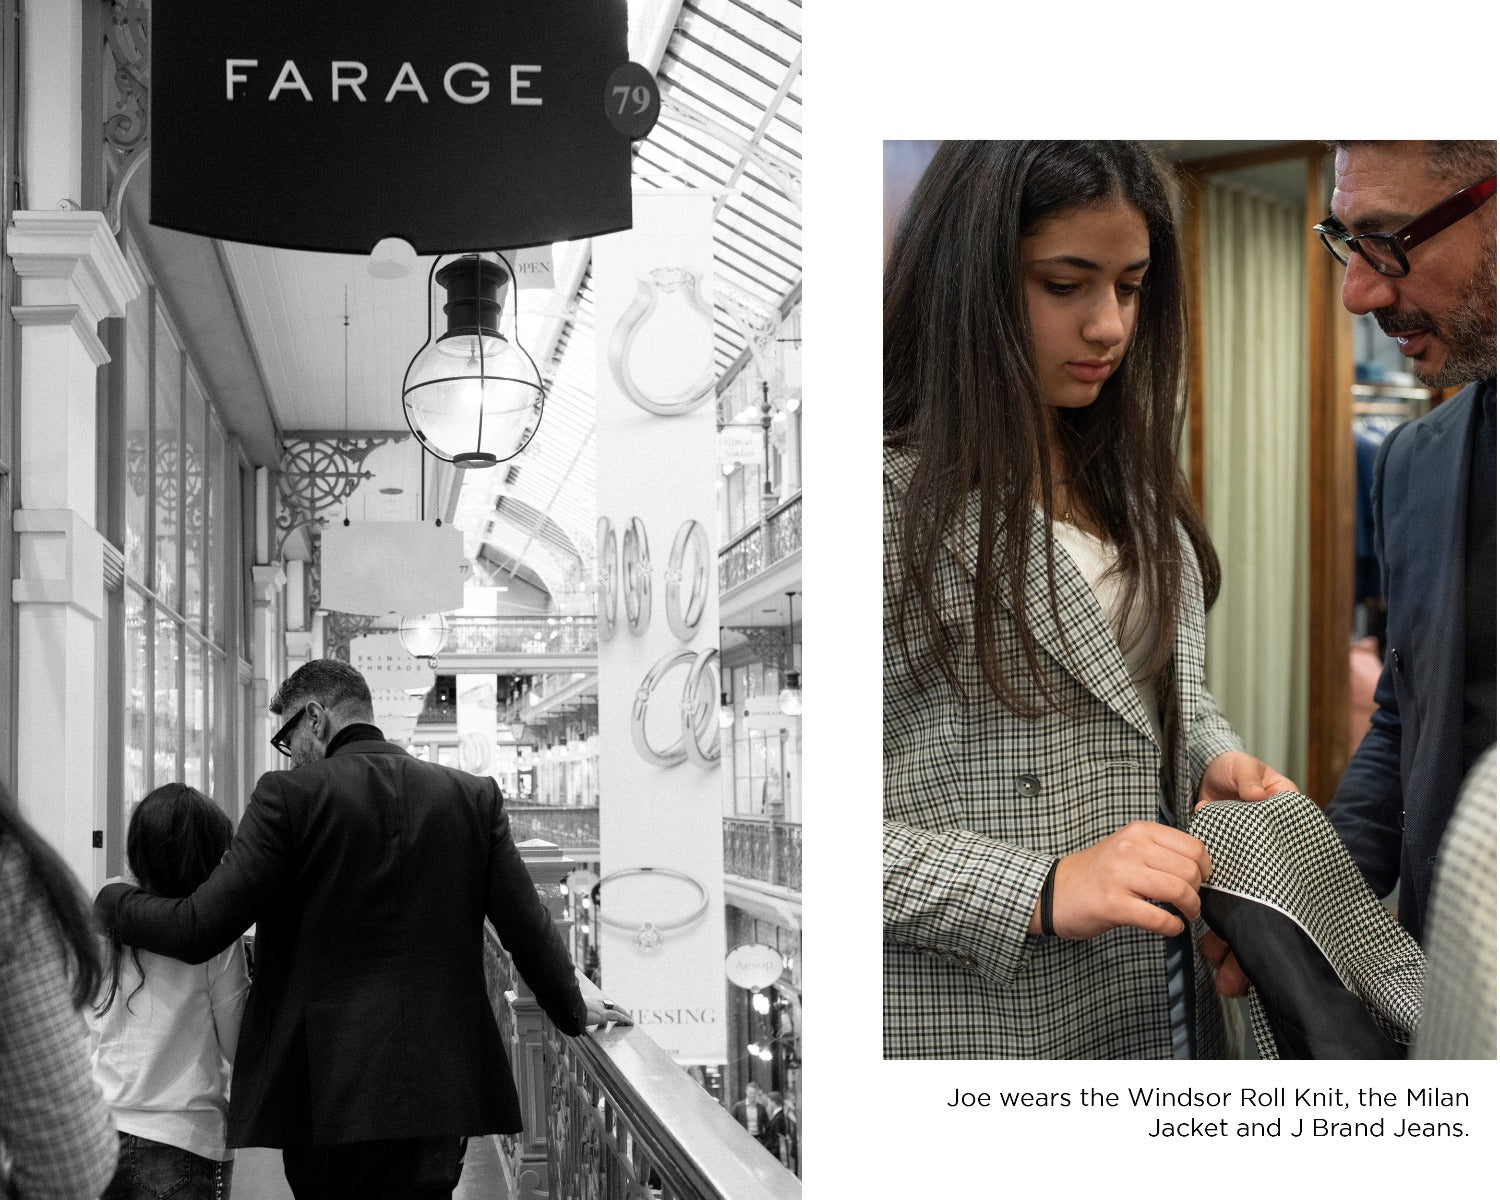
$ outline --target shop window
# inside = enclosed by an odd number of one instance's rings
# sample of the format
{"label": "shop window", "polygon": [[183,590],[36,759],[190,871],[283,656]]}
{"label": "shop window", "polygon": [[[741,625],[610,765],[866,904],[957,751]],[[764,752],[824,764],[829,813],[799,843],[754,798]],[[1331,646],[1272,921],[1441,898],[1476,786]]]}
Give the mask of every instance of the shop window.
{"label": "shop window", "polygon": [[207,699],[207,674],[205,670],[204,649],[200,639],[187,632],[184,636],[183,657],[184,661],[183,722],[183,764],[181,780],[193,787],[210,792],[206,779],[205,728],[205,706]]}
{"label": "shop window", "polygon": [[124,623],[124,665],[125,687],[124,718],[124,764],[123,787],[126,820],[131,807],[149,790],[150,726],[151,713],[148,604],[138,590],[127,585],[124,591],[125,614]]}
{"label": "shop window", "polygon": [[183,447],[181,475],[182,485],[183,594],[182,613],[187,622],[194,627],[201,626],[205,572],[207,450],[204,426],[205,404],[203,393],[192,373],[187,371],[184,398]]}
{"label": "shop window", "polygon": [[179,744],[182,732],[180,716],[180,692],[178,681],[181,656],[181,628],[174,618],[157,608],[155,627],[154,684],[153,773],[151,786],[178,779]]}
{"label": "shop window", "polygon": [[148,581],[149,498],[152,494],[151,381],[151,351],[150,292],[148,288],[126,307],[123,403],[124,407],[124,472],[123,525],[125,570],[132,578]]}
{"label": "shop window", "polygon": [[229,529],[225,504],[226,494],[225,481],[229,474],[224,436],[218,418],[210,411],[208,417],[207,483],[204,492],[204,520],[206,539],[204,570],[205,612],[205,630],[210,642],[227,649],[226,623],[224,613],[229,594],[226,585],[226,535]]}
{"label": "shop window", "polygon": [[182,355],[158,307],[157,320],[155,373],[154,484],[155,505],[154,556],[152,582],[159,602],[177,610],[182,600],[179,579],[179,542],[181,529],[182,459],[181,423],[182,407]]}

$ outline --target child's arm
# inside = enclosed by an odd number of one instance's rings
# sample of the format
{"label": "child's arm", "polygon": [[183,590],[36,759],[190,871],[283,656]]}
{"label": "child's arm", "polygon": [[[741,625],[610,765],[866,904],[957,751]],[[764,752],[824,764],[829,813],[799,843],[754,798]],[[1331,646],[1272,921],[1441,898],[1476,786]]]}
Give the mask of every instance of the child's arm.
{"label": "child's arm", "polygon": [[247,969],[243,940],[237,938],[233,945],[219,956],[211,966],[209,989],[211,1015],[221,1054],[226,1063],[233,1064],[241,1021],[250,985]]}

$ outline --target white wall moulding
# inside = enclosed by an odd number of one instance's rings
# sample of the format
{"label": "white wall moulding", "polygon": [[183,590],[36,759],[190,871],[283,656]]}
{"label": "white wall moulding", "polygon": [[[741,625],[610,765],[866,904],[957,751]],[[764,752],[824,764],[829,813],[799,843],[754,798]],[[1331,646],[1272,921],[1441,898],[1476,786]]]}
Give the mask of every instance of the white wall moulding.
{"label": "white wall moulding", "polygon": [[329,610],[370,615],[439,613],[458,609],[464,604],[464,585],[468,569],[462,532],[450,525],[438,526],[431,522],[354,522],[347,525],[335,521],[323,529],[321,539],[321,606]]}
{"label": "white wall moulding", "polygon": [[14,211],[5,238],[5,247],[22,281],[22,309],[34,306],[79,306],[86,321],[93,325],[107,317],[123,317],[126,305],[138,295],[142,286],[112,235],[103,213],[77,210],[33,211]]}
{"label": "white wall moulding", "polygon": [[13,582],[13,600],[19,604],[64,605],[95,621],[104,615],[104,538],[72,509],[35,510],[20,509],[13,512],[13,528],[18,536],[18,576]]}

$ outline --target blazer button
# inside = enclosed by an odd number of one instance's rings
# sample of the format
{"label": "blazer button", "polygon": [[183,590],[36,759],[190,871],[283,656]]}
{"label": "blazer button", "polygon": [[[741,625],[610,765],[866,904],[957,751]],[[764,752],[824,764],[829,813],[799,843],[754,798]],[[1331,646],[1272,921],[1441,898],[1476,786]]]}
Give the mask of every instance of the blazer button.
{"label": "blazer button", "polygon": [[1398,648],[1392,647],[1390,653],[1393,669],[1399,672],[1402,668],[1401,659]]}
{"label": "blazer button", "polygon": [[1016,777],[1015,783],[1017,793],[1028,798],[1037,796],[1041,790],[1041,782],[1032,774],[1023,774]]}

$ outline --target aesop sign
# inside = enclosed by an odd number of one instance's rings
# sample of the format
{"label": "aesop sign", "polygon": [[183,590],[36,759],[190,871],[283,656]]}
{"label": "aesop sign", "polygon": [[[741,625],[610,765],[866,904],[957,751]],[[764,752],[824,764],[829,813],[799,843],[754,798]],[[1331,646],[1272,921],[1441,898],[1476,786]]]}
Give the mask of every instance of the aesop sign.
{"label": "aesop sign", "polygon": [[152,18],[151,220],[157,225],[232,240],[296,248],[365,253],[384,237],[405,237],[421,254],[536,245],[625,229],[631,226],[630,138],[611,117],[610,85],[627,60],[625,0],[451,0],[437,7],[381,0],[271,0],[255,5],[220,5],[154,0]]}

